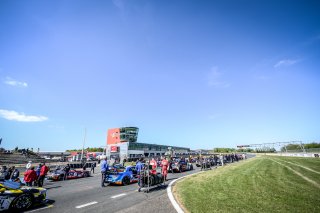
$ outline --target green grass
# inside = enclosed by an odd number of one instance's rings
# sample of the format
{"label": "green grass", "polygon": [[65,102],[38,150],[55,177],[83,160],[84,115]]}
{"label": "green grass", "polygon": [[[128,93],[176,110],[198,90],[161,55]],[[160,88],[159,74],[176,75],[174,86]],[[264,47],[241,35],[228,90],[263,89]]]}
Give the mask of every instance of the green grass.
{"label": "green grass", "polygon": [[[310,158],[306,159],[295,159],[292,157],[286,157],[278,158],[280,157],[276,158],[272,158],[270,159],[274,159],[281,163],[286,165],[315,182],[320,185],[320,160],[318,159],[314,159]],[[306,169],[307,168],[311,169],[310,170]],[[306,168],[302,168],[305,167],[307,167]],[[290,162],[292,163],[287,163]],[[313,164],[316,163],[318,164]],[[312,170],[314,171],[309,171]],[[320,192],[320,187],[319,190]]]}
{"label": "green grass", "polygon": [[307,167],[320,172],[319,166],[320,162],[318,159],[303,158],[295,159],[291,158],[263,156],[233,164],[214,170],[195,175],[178,182],[174,188],[175,195],[188,212],[320,212],[320,188],[302,178],[286,167],[275,162],[274,160],[283,164],[295,170],[319,185],[320,183],[320,175],[302,168],[285,162],[280,160],[289,161]]}
{"label": "green grass", "polygon": [[310,158],[294,157],[281,157],[282,160],[298,164],[305,166],[309,168],[320,172],[320,158]]}

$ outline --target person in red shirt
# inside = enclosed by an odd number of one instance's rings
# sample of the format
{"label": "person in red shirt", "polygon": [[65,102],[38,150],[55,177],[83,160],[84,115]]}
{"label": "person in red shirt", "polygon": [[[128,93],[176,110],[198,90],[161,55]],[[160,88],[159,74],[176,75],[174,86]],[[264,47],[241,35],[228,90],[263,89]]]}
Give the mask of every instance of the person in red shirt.
{"label": "person in red shirt", "polygon": [[35,180],[36,182],[37,176],[35,170],[34,172],[34,167],[32,166],[31,165],[30,169],[27,170],[24,175],[24,181],[25,181],[27,186],[32,186],[32,184]]}
{"label": "person in red shirt", "polygon": [[156,171],[157,167],[157,163],[153,157],[149,164],[151,165],[152,169],[151,170],[151,174],[157,175],[156,174],[158,173]]}
{"label": "person in red shirt", "polygon": [[43,186],[44,179],[47,174],[49,170],[49,169],[45,164],[44,162],[40,170],[40,175],[38,179],[38,186],[41,187]]}
{"label": "person in red shirt", "polygon": [[167,179],[168,170],[169,164],[168,160],[166,158],[165,156],[161,162],[161,165],[162,173],[164,180],[164,185],[165,183],[165,182]]}

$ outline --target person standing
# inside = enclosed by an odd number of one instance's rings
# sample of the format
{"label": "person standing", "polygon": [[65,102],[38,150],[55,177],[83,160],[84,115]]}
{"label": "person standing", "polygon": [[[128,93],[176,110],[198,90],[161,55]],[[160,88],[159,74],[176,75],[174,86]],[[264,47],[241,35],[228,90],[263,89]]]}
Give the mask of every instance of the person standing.
{"label": "person standing", "polygon": [[172,175],[174,173],[173,169],[174,159],[171,157],[170,156],[169,163],[169,171],[171,171]]}
{"label": "person standing", "polygon": [[127,159],[125,157],[123,160],[123,166],[125,166],[125,164],[127,161]]}
{"label": "person standing", "polygon": [[5,178],[6,180],[10,180],[10,178],[12,174],[14,167],[10,166],[12,167],[9,167],[7,174]]}
{"label": "person standing", "polygon": [[90,172],[94,173],[94,168],[96,167],[96,163],[94,162],[95,163],[91,163],[91,168]]}
{"label": "person standing", "polygon": [[27,186],[32,186],[32,184],[35,180],[36,182],[37,175],[36,177],[36,172],[34,171],[34,167],[32,166],[25,172],[24,177],[24,181],[25,181]]}
{"label": "person standing", "polygon": [[107,161],[107,157],[103,157],[105,158],[101,161],[100,166],[102,178],[101,176],[102,180],[101,178],[101,187],[105,187],[104,182],[105,184],[106,175],[108,171],[109,167]]}
{"label": "person standing", "polygon": [[1,168],[0,173],[0,180],[2,181],[6,179],[4,178],[6,178],[8,173],[7,168],[7,167],[3,165]]}
{"label": "person standing", "polygon": [[214,155],[214,161],[216,168],[218,164],[218,159],[217,155]]}
{"label": "person standing", "polygon": [[64,172],[65,172],[64,176],[64,180],[66,180],[68,176],[68,174],[70,170],[70,166],[68,163],[64,168]]}
{"label": "person standing", "polygon": [[161,171],[163,176],[164,182],[164,186],[165,184],[165,182],[167,179],[168,170],[169,164],[168,160],[166,158],[165,156],[161,162],[161,167],[162,171]]}
{"label": "person standing", "polygon": [[38,182],[40,176],[40,172],[42,165],[43,164],[39,164],[35,171],[36,171],[37,177],[37,181],[35,181],[35,185],[39,185]]}
{"label": "person standing", "polygon": [[83,170],[84,171],[85,171],[87,166],[86,163],[84,163],[82,168]]}
{"label": "person standing", "polygon": [[13,167],[13,171],[11,177],[10,176],[11,181],[16,182],[19,178],[20,173],[18,169],[14,167],[16,166],[13,166]]}
{"label": "person standing", "polygon": [[204,170],[205,170],[205,159],[203,158],[201,158],[201,171]]}
{"label": "person standing", "polygon": [[138,178],[138,184],[139,188],[138,190],[140,193],[143,184],[142,180],[143,176],[142,174],[143,170],[142,172],[143,168],[143,163],[142,165],[143,158],[142,158],[138,160],[136,164],[135,168],[137,172]]}
{"label": "person standing", "polygon": [[38,181],[38,186],[41,187],[43,186],[45,176],[46,176],[49,170],[49,169],[45,164],[44,162],[40,170],[40,175]]}
{"label": "person standing", "polygon": [[39,164],[35,171],[36,171],[37,176],[39,177],[40,176],[40,172],[41,170],[42,164]]}
{"label": "person standing", "polygon": [[157,167],[157,163],[153,157],[149,164],[150,166],[151,164],[151,174],[156,175],[157,171],[156,172]]}
{"label": "person standing", "polygon": [[220,158],[221,166],[224,166],[224,157],[221,153],[219,157]]}

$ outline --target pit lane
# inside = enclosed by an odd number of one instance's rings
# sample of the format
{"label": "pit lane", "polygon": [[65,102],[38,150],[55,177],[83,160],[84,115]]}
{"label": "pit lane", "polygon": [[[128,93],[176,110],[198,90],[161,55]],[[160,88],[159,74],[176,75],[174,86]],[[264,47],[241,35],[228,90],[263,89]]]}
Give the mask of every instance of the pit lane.
{"label": "pit lane", "polygon": [[[112,186],[102,187],[100,186],[101,174],[96,172],[91,177],[71,180],[52,182],[46,182],[44,187],[48,189],[47,194],[48,204],[36,207],[27,212],[78,212],[148,212],[153,212],[174,213],[176,212],[169,199],[167,194],[166,187],[154,187],[150,189],[149,193],[139,192],[137,183],[132,184],[125,186]],[[194,170],[181,173],[168,173],[168,179],[166,186],[172,181],[177,178],[198,172],[200,169],[194,166]]]}

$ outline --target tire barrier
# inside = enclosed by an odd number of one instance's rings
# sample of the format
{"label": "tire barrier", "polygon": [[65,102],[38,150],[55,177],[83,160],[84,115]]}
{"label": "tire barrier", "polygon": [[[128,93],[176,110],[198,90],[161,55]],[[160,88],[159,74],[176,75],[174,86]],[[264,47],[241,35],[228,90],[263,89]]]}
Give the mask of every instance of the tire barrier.
{"label": "tire barrier", "polygon": [[162,174],[158,173],[156,175],[152,174],[151,174],[148,176],[147,174],[143,174],[141,178],[141,187],[145,187],[158,185],[164,183]]}

